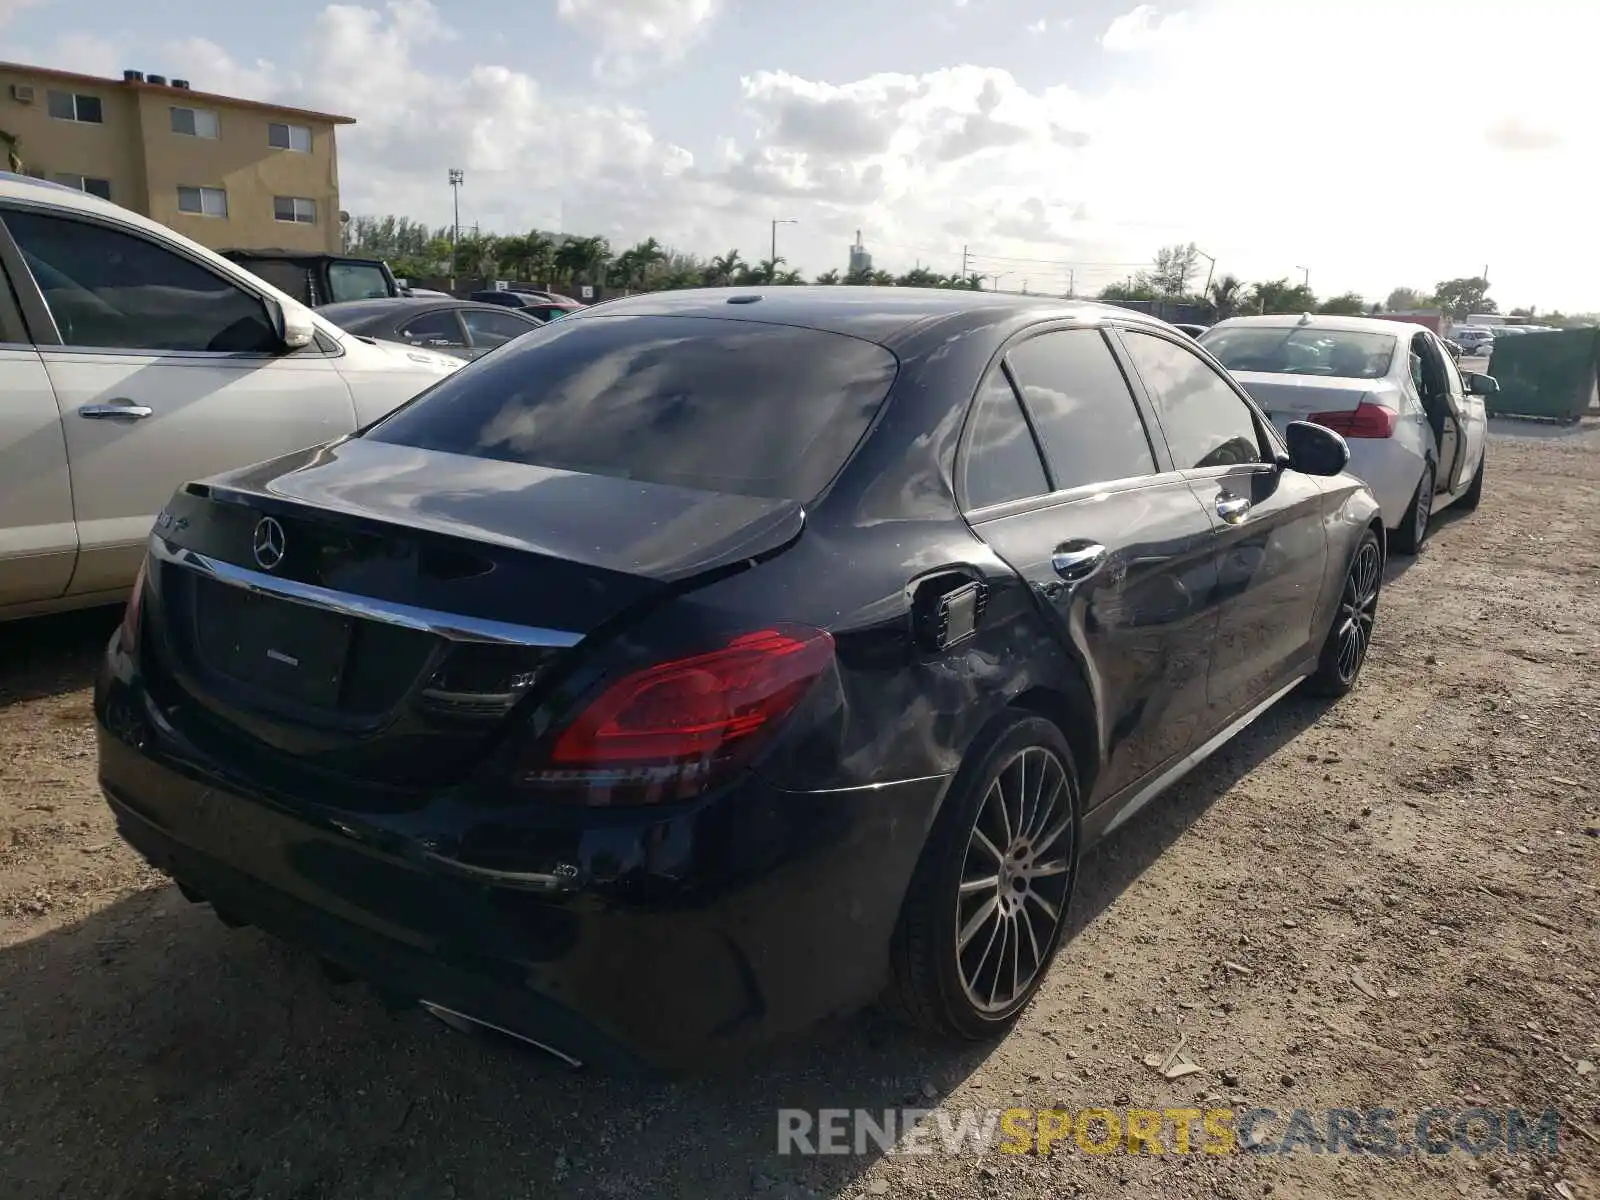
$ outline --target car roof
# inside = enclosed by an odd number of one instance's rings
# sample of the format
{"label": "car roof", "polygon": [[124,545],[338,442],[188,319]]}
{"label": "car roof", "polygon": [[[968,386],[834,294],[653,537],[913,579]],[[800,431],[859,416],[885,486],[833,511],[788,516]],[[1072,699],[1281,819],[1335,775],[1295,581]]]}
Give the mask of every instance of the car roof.
{"label": "car roof", "polygon": [[801,326],[888,344],[940,318],[986,316],[996,323],[1007,323],[1006,318],[1071,318],[1099,320],[1111,317],[1131,323],[1165,327],[1163,322],[1135,310],[1089,301],[954,289],[809,285],[805,286],[740,286],[651,293],[601,302],[564,319],[575,320],[624,315],[665,315],[744,320]]}
{"label": "car roof", "polygon": [[1403,333],[1413,333],[1426,327],[1408,322],[1383,320],[1379,318],[1347,316],[1327,314],[1276,314],[1272,315],[1233,317],[1212,326],[1212,330],[1250,326],[1269,328],[1290,328],[1299,327],[1330,332],[1382,333],[1397,336]]}
{"label": "car roof", "polygon": [[478,302],[439,297],[383,297],[330,303],[318,306],[316,310],[332,318],[342,317],[347,319],[376,317],[387,314],[402,315],[413,311],[460,310],[507,312],[516,313],[515,309]]}

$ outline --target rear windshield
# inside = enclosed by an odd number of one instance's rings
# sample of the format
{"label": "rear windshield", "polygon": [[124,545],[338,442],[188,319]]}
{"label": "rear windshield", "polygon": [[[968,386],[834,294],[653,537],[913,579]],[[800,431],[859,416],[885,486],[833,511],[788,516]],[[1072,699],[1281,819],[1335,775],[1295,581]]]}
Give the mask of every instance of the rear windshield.
{"label": "rear windshield", "polygon": [[884,400],[897,372],[896,357],[879,345],[839,334],[738,320],[649,315],[594,316],[554,322],[447,378],[367,433],[374,440],[470,456],[752,496],[807,500],[821,492],[846,461]]}
{"label": "rear windshield", "polygon": [[1213,329],[1199,340],[1229,371],[1312,375],[1364,379],[1379,379],[1388,375],[1398,341],[1393,334],[1320,330],[1315,328],[1245,326]]}

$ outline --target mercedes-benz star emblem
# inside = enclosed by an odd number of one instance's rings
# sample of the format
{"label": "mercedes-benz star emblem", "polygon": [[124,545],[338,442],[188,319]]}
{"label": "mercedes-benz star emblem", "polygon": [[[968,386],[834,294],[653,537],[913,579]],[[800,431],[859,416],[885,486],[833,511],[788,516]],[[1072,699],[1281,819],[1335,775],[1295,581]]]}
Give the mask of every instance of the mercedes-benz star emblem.
{"label": "mercedes-benz star emblem", "polygon": [[280,523],[272,517],[264,517],[255,526],[252,542],[253,554],[256,562],[262,569],[270,571],[277,567],[285,557],[286,545],[285,533]]}

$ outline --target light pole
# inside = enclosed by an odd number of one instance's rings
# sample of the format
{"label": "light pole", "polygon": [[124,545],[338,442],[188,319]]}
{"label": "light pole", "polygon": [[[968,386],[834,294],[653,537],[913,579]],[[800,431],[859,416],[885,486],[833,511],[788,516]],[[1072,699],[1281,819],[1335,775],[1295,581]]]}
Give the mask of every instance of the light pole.
{"label": "light pole", "polygon": [[771,224],[771,251],[769,260],[775,274],[777,267],[777,229],[779,225],[795,225],[799,223],[798,219],[772,219]]}
{"label": "light pole", "polygon": [[448,174],[449,183],[453,193],[454,219],[453,225],[450,279],[450,288],[453,292],[456,287],[456,279],[457,259],[460,231],[459,193],[464,181],[464,170],[457,168],[450,168]]}
{"label": "light pole", "polygon": [[1208,260],[1208,272],[1203,290],[1202,295],[1208,297],[1210,292],[1210,287],[1214,276],[1215,258],[1204,251],[1200,250],[1196,246],[1196,253]]}
{"label": "light pole", "polygon": [[1303,271],[1303,287],[1309,289],[1309,268],[1304,266],[1298,266],[1294,268]]}
{"label": "light pole", "polygon": [[993,285],[991,290],[999,292],[999,284],[1001,280],[1014,272],[1002,272],[988,276]]}

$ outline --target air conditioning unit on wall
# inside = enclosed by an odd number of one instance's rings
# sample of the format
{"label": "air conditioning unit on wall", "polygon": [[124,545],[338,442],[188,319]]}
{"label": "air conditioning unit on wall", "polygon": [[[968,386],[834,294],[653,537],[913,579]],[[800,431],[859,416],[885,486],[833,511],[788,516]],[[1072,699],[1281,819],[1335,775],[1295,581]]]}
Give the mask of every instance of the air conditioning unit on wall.
{"label": "air conditioning unit on wall", "polygon": [[32,85],[22,84],[12,84],[9,90],[11,98],[15,101],[22,104],[33,104],[35,99],[35,89]]}

